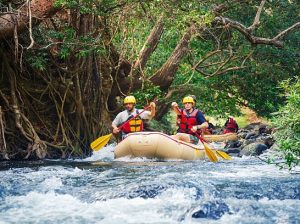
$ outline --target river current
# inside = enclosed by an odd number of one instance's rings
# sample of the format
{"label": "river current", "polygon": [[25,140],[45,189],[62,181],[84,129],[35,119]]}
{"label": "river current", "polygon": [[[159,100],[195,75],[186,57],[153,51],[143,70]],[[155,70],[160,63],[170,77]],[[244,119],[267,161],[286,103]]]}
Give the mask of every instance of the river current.
{"label": "river current", "polygon": [[51,160],[30,162],[0,162],[0,223],[252,223],[300,223],[300,175],[286,170],[280,170],[277,166],[267,164],[256,158],[236,158],[232,161],[222,161],[216,164],[206,161],[161,161],[142,159],[132,159],[128,158],[113,160],[113,146],[108,146],[86,159],[81,160],[55,161]]}

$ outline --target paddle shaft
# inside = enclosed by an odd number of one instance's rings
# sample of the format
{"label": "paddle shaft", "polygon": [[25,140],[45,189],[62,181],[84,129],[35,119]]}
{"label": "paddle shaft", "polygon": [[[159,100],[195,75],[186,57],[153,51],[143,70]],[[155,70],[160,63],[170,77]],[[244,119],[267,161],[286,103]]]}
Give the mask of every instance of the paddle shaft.
{"label": "paddle shaft", "polygon": [[203,143],[205,142],[206,143],[208,142],[202,138],[197,132],[194,132],[195,136]]}
{"label": "paddle shaft", "polygon": [[150,105],[146,107],[145,106],[144,110],[143,110],[134,116],[130,119],[126,121],[120,126],[117,128],[121,130],[124,125],[126,124],[140,115],[148,109],[150,108]]}

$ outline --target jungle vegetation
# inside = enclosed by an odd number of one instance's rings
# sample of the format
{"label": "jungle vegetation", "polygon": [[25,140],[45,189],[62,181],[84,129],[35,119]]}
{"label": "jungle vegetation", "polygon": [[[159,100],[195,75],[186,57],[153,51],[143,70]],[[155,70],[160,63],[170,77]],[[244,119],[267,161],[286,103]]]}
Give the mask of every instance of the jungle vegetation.
{"label": "jungle vegetation", "polygon": [[[284,131],[279,135],[283,146],[293,151],[293,157],[288,154],[288,161],[297,162],[299,157],[299,117],[286,120],[286,114],[293,117],[295,107],[299,116],[299,94],[300,48],[300,2],[293,0],[235,0],[229,1],[217,0],[65,0],[0,0],[0,159],[57,158],[75,157],[90,154],[89,143],[98,136],[110,132],[111,119],[122,110],[122,99],[128,94],[135,94],[141,107],[156,98],[158,103],[157,123],[167,124],[168,120],[167,115],[172,101],[179,101],[187,94],[197,95],[198,105],[205,114],[222,117],[231,114],[238,114],[241,106],[249,107],[260,115],[268,118],[275,117],[275,123]],[[294,134],[292,139],[285,137]]]}

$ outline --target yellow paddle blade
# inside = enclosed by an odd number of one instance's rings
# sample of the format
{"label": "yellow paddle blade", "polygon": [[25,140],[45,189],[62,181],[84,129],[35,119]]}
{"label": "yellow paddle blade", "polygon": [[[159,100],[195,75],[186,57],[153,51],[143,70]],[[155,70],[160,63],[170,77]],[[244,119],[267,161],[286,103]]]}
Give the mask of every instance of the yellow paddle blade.
{"label": "yellow paddle blade", "polygon": [[225,152],[217,150],[216,149],[216,154],[222,158],[226,160],[232,160],[232,157]]}
{"label": "yellow paddle blade", "polygon": [[206,155],[207,155],[210,160],[210,161],[214,162],[218,162],[218,159],[214,153],[207,144],[203,142],[205,150]]}
{"label": "yellow paddle blade", "polygon": [[93,141],[90,145],[90,146],[94,151],[98,151],[99,150],[106,145],[109,141],[112,135],[112,133],[104,136],[102,136]]}

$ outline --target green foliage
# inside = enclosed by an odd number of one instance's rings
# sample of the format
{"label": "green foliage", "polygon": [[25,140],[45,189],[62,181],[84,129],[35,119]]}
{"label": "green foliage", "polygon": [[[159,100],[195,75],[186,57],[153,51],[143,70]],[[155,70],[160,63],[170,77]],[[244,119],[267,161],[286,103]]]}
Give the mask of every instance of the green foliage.
{"label": "green foliage", "polygon": [[170,111],[159,121],[155,120],[151,120],[151,126],[155,131],[159,131],[170,135],[175,134],[178,127],[176,124],[176,117],[175,113]]}
{"label": "green foliage", "polygon": [[275,115],[274,120],[274,124],[278,130],[274,135],[280,147],[280,149],[284,154],[287,165],[291,168],[296,165],[300,165],[300,79],[298,78],[294,81],[289,80],[282,82],[281,87],[285,92],[286,101],[286,105],[281,108]]}
{"label": "green foliage", "polygon": [[148,103],[155,98],[157,98],[158,99],[162,92],[161,91],[159,88],[160,87],[155,86],[150,82],[146,81],[144,84],[144,88],[135,92],[134,95],[137,101],[137,105],[138,107],[147,106]]}
{"label": "green foliage", "polygon": [[[182,35],[190,24],[206,25],[208,32],[201,32],[200,36],[195,36],[190,43],[190,52],[180,65],[171,88],[179,90],[168,100],[180,102],[183,95],[194,94],[199,99],[198,106],[208,115],[223,117],[228,114],[239,115],[239,111],[237,105],[246,104],[260,115],[268,117],[282,105],[283,99],[277,86],[281,81],[294,76],[300,69],[300,45],[299,38],[300,32],[296,31],[290,34],[283,40],[285,44],[285,49],[278,49],[274,47],[261,45],[254,46],[239,32],[233,29],[217,26],[210,24],[214,17],[211,11],[214,6],[227,3],[220,0],[189,1],[183,0],[174,1],[170,0],[140,1],[131,0],[127,1],[109,0],[96,1],[90,0],[57,0],[55,5],[73,10],[82,14],[91,14],[103,16],[107,30],[112,35],[111,40],[113,45],[123,58],[131,62],[135,61],[149,34],[155,22],[162,16],[164,24],[164,31],[155,51],[151,55],[143,72],[146,78],[152,76],[167,60],[175,48]],[[102,37],[104,33],[101,26],[94,25],[101,31],[81,36],[69,24],[62,22],[57,30],[48,30],[41,32],[36,40],[44,45],[53,42],[58,42],[58,52],[61,60],[67,60],[71,55],[79,58],[88,56],[92,51],[101,54],[105,58],[111,56],[104,45]],[[261,18],[260,26],[254,32],[255,36],[271,38],[300,19],[298,1],[282,1],[266,2]],[[229,62],[225,67],[239,66],[247,58],[243,69],[227,72],[221,75],[208,78],[192,69],[192,66],[212,51],[219,49],[223,52],[208,60],[206,64],[218,62],[229,57],[228,51],[230,46],[236,59]],[[248,26],[252,25],[259,3],[256,1],[243,1],[232,3],[228,3],[226,11],[223,15]],[[163,95],[158,88],[146,83],[144,89],[135,93],[139,101],[143,102],[157,95]],[[41,70],[44,65],[41,60],[32,59],[33,65]],[[210,66],[205,69],[208,75],[216,71],[218,66]]]}
{"label": "green foliage", "polygon": [[48,54],[45,52],[38,52],[35,54],[28,54],[26,58],[26,61],[35,69],[41,71],[45,70],[48,62]]}

